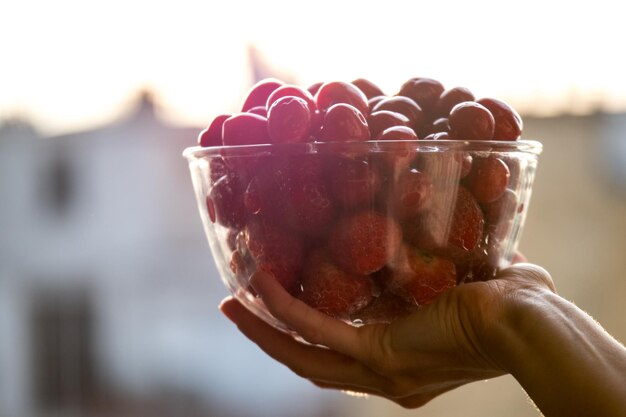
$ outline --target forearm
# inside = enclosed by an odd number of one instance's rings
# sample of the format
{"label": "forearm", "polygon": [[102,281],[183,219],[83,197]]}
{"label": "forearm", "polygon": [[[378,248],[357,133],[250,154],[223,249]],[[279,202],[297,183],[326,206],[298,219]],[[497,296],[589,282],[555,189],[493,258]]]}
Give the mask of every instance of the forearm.
{"label": "forearm", "polygon": [[588,315],[571,303],[549,291],[530,292],[524,291],[513,298],[497,331],[498,346],[493,351],[502,366],[516,378],[545,416],[626,416],[626,349]]}

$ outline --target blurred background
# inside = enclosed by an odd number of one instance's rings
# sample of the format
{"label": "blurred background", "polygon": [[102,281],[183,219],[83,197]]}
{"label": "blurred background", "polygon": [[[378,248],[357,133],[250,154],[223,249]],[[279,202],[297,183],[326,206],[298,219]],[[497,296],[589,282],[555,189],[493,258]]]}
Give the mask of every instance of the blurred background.
{"label": "blurred background", "polygon": [[438,78],[447,87],[466,86],[479,97],[494,96],[512,103],[525,119],[524,137],[545,143],[521,248],[528,258],[551,271],[561,294],[588,312],[619,340],[626,342],[626,64],[621,56],[626,30],[615,2],[600,0],[583,7],[566,1],[378,2],[337,1],[295,2],[192,2],[109,1],[105,2],[6,0],[0,4],[0,417],[89,416],[331,417],[336,416],[538,416],[528,397],[510,376],[474,383],[444,395],[417,411],[408,411],[383,400],[355,398],[315,388],[269,358],[241,336],[216,309],[226,292],[219,279],[202,229],[182,149],[195,144],[198,133],[219,113],[237,111],[248,88],[266,75],[305,86],[320,81],[368,78],[393,95],[410,76]]}

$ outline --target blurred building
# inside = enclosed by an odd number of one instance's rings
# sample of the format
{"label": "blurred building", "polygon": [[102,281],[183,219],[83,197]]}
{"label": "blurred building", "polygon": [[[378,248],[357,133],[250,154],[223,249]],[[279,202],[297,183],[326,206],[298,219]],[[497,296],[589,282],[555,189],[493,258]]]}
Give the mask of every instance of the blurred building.
{"label": "blurred building", "polygon": [[[131,113],[105,127],[44,139],[26,123],[15,121],[0,126],[0,384],[0,417],[23,417],[54,415],[212,416],[291,415],[289,409],[281,411],[276,401],[259,412],[258,405],[273,397],[308,397],[301,404],[312,403],[316,395],[302,395],[314,388],[277,377],[267,378],[269,363],[258,365],[259,351],[245,342],[215,308],[226,293],[215,269],[200,222],[183,149],[194,144],[200,128],[173,127],[162,120],[150,95],[144,93]],[[255,381],[256,388],[245,393],[247,402],[238,401],[246,384],[243,380]]]}
{"label": "blurred building", "polygon": [[[93,130],[44,139],[25,122],[7,122],[0,126],[0,417],[15,417],[80,415],[141,416],[255,416],[388,416],[415,415],[385,401],[355,399],[315,388],[272,361],[239,334],[215,309],[226,292],[216,272],[201,226],[182,149],[195,144],[198,128],[173,127],[162,120],[150,95],[143,94],[134,110],[122,119]],[[521,248],[528,257],[552,271],[560,292],[589,312],[620,340],[626,341],[625,272],[626,268],[626,114],[596,114],[580,117],[526,118],[525,136],[545,143]],[[508,376],[486,385],[472,384],[436,399],[419,412],[421,416],[462,414],[466,417],[491,415],[536,416],[520,387]]]}

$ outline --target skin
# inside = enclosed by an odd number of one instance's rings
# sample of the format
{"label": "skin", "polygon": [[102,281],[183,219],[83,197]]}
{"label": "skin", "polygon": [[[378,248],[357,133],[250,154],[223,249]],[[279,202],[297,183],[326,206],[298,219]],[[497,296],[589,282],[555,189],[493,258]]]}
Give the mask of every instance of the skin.
{"label": "skin", "polygon": [[269,275],[257,272],[250,281],[272,314],[298,333],[307,344],[273,328],[252,314],[233,298],[226,298],[220,306],[221,311],[236,324],[240,331],[270,356],[287,366],[298,375],[321,387],[381,396],[407,408],[417,408],[443,393],[468,383],[511,373],[545,416],[626,416],[626,349],[589,316],[573,304],[557,295],[551,276],[541,267],[526,263],[518,263],[503,271],[493,280],[462,285],[445,293],[424,309],[389,324],[377,324],[354,327],[324,315],[291,296]]}

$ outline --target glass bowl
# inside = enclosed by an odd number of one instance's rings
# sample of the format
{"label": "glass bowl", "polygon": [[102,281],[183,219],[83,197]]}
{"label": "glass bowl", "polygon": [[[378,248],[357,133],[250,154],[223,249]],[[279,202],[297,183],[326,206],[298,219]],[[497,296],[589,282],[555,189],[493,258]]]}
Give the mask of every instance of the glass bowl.
{"label": "glass bowl", "polygon": [[491,278],[510,263],[519,242],[529,203],[538,157],[543,147],[539,142],[523,140],[511,142],[495,141],[418,140],[402,141],[335,142],[188,148],[183,152],[188,161],[202,223],[221,278],[231,293],[251,311],[278,329],[289,332],[285,325],[271,315],[249,284],[250,275],[258,269],[271,273],[291,294],[324,313],[354,325],[391,321],[431,303],[440,294],[458,285]]}

